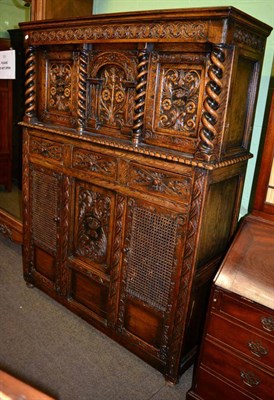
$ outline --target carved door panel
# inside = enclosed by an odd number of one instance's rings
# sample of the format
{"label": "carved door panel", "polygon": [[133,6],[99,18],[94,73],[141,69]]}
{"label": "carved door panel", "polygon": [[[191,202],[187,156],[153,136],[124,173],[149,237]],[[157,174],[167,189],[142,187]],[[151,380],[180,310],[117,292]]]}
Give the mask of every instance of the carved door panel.
{"label": "carved door panel", "polygon": [[65,52],[63,47],[57,46],[52,46],[51,48],[37,53],[38,65],[37,71],[32,72],[38,74],[41,83],[38,88],[37,99],[37,115],[39,120],[46,123],[56,123],[56,124],[75,128],[77,124],[77,94],[79,74],[77,72],[80,59],[80,49],[74,46],[68,46]]}
{"label": "carved door panel", "polygon": [[143,201],[130,198],[127,205],[124,246],[124,255],[122,265],[122,280],[118,322],[118,331],[143,348],[164,361],[166,360],[166,351],[172,323],[172,304],[178,285],[182,259],[182,254],[184,246],[187,216]]}
{"label": "carved door panel", "polygon": [[75,306],[83,312],[104,323],[107,317],[107,308],[109,289],[112,242],[112,237],[113,233],[112,229],[114,216],[115,202],[115,194],[111,191],[89,183],[77,181],[75,193],[75,222],[74,220],[72,255],[69,260],[69,297],[71,302],[74,302]]}
{"label": "carved door panel", "polygon": [[88,96],[87,129],[92,130],[96,129],[101,134],[122,137],[129,137],[133,128],[134,106],[134,101],[136,93],[136,84],[138,61],[137,54],[137,50],[124,48],[120,45],[117,47],[114,43],[111,47],[107,46],[104,50],[101,45],[97,50],[96,45],[90,53],[90,63],[88,71],[87,88]]}
{"label": "carved door panel", "polygon": [[25,258],[27,261],[28,271],[25,271],[27,280],[34,281],[37,285],[50,290],[55,290],[61,294],[66,292],[65,265],[67,254],[68,232],[70,190],[71,184],[69,178],[40,166],[31,163],[30,168],[29,195],[29,213],[30,217],[29,222],[25,222],[26,237],[30,245],[25,247]]}

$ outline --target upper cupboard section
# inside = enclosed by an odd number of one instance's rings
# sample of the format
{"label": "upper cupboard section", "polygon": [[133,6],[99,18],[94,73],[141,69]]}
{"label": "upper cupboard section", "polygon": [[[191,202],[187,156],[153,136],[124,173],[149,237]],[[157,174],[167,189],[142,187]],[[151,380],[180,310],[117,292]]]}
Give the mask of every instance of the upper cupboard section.
{"label": "upper cupboard section", "polygon": [[[175,152],[190,162],[216,163],[224,159],[248,155],[257,90],[268,27],[247,16],[245,23],[241,12],[241,23],[228,25],[225,17],[227,9],[222,9],[222,18],[207,18],[202,10],[199,20],[194,10],[195,18],[182,14],[183,10],[166,14],[164,20],[155,21],[156,15],[149,13],[121,15],[95,17],[81,21],[72,20],[44,22],[45,30],[41,30],[41,21],[37,31],[34,23],[21,25],[26,31],[26,111],[25,122],[44,124],[72,129],[74,133],[95,141],[133,151],[149,150],[151,155],[156,146],[165,158],[174,157]],[[98,25],[97,19],[105,19],[105,24]],[[163,19],[163,13],[158,12],[157,17]]]}

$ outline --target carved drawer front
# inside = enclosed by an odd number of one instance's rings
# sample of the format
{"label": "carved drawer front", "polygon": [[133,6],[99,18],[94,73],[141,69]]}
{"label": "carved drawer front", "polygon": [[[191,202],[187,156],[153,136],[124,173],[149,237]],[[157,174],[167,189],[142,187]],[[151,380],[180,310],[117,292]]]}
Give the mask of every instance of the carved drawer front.
{"label": "carved drawer front", "polygon": [[233,348],[252,358],[257,362],[274,369],[274,355],[273,350],[274,346],[274,342],[264,337],[249,329],[244,328],[232,322],[217,315],[211,314],[207,332],[213,337],[219,340],[224,344]]}
{"label": "carved drawer front", "polygon": [[60,143],[44,139],[38,138],[34,136],[31,136],[30,139],[29,150],[31,155],[34,155],[42,158],[51,162],[52,162],[63,165],[64,161],[65,152],[64,150],[64,146]]}
{"label": "carved drawer front", "polygon": [[94,185],[77,181],[76,186],[75,211],[74,244],[73,256],[83,261],[94,268],[105,272],[109,272],[111,260],[111,252],[113,229],[112,230],[114,216],[115,204],[115,194],[110,191]]}
{"label": "carved drawer front", "polygon": [[257,367],[243,358],[237,356],[231,352],[217,346],[209,340],[206,339],[203,354],[203,359],[206,360],[204,365],[220,376],[222,376],[229,380],[231,385],[238,387],[247,391],[251,397],[251,398],[264,400],[272,398],[273,375],[268,373],[263,369]]}
{"label": "carved drawer front", "polygon": [[186,174],[184,175],[175,174],[166,171],[148,167],[144,167],[137,164],[131,164],[130,171],[129,185],[133,188],[151,194],[182,202],[186,204],[189,204],[191,200],[191,192],[192,178],[190,175],[191,171],[186,169]]}
{"label": "carved drawer front", "polygon": [[125,335],[131,336],[133,340],[142,341],[155,349],[161,350],[167,344],[168,336],[167,331],[169,324],[171,299],[175,283],[178,265],[182,255],[182,239],[186,223],[183,215],[177,214],[163,208],[154,206],[145,202],[129,199],[126,219],[124,253],[122,272],[123,283],[120,303],[119,324]]}
{"label": "carved drawer front", "polygon": [[72,166],[78,170],[82,170],[92,175],[100,176],[114,180],[116,179],[117,171],[117,161],[115,158],[98,153],[93,152],[75,147],[74,146],[72,156]]}
{"label": "carved drawer front", "polygon": [[39,74],[40,80],[36,97],[38,102],[37,113],[40,121],[47,122],[70,127],[76,127],[77,89],[78,75],[77,68],[79,60],[79,53],[75,47],[71,46],[66,46],[66,51],[63,46],[53,46],[38,52]]}
{"label": "carved drawer front", "polygon": [[215,305],[221,313],[227,314],[233,318],[237,319],[246,324],[250,325],[255,328],[258,329],[265,334],[270,334],[273,338],[274,334],[274,315],[273,311],[262,306],[254,305],[250,302],[240,301],[235,298],[222,293],[215,296],[214,301]]}

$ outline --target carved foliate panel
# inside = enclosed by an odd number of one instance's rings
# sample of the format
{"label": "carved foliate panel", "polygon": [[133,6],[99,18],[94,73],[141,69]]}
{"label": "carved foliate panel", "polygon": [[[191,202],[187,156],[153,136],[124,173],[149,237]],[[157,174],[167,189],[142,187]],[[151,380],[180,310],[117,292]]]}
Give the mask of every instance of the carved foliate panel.
{"label": "carved foliate panel", "polygon": [[56,50],[40,51],[39,56],[41,69],[39,70],[40,76],[41,86],[38,90],[42,91],[38,97],[38,117],[41,121],[48,122],[53,122],[62,125],[74,127],[76,126],[77,85],[78,80],[77,67],[79,59],[79,52],[71,50],[72,51],[61,51],[58,47]]}
{"label": "carved foliate panel", "polygon": [[148,109],[155,109],[154,113],[147,113],[146,118],[144,137],[145,142],[179,150],[188,151],[192,153],[197,145],[198,131],[200,121],[203,95],[205,80],[205,56],[202,54],[188,54],[174,53],[162,54],[155,51],[152,55],[151,69],[150,90],[155,94],[148,99]]}
{"label": "carved foliate panel", "polygon": [[72,159],[72,163],[73,167],[77,168],[96,175],[103,176],[114,179],[116,178],[117,170],[117,163],[116,159],[105,155],[78,148],[75,147],[73,150]]}
{"label": "carved foliate panel", "polygon": [[84,183],[78,183],[76,186],[76,217],[75,226],[74,249],[75,255],[87,260],[87,262],[96,267],[107,270],[110,262],[110,257],[112,237],[113,212],[114,208],[114,194],[111,192],[95,186]]}
{"label": "carved foliate panel", "polygon": [[186,205],[190,203],[191,195],[191,188],[192,180],[191,175],[178,175],[162,170],[158,170],[154,168],[144,167],[137,164],[133,164],[130,169],[130,178],[129,182],[130,186],[146,192],[172,199],[185,203]]}
{"label": "carved foliate panel", "polygon": [[64,155],[64,147],[63,145],[59,143],[46,140],[43,140],[39,138],[31,137],[30,142],[30,153],[44,158],[46,159],[50,159],[51,161],[55,161],[62,164],[63,163]]}
{"label": "carved foliate panel", "polygon": [[129,135],[133,124],[134,99],[135,93],[135,81],[137,74],[137,68],[138,60],[135,52],[114,52],[94,52],[90,55],[89,84],[88,128],[95,129],[102,133],[106,133],[117,136]]}

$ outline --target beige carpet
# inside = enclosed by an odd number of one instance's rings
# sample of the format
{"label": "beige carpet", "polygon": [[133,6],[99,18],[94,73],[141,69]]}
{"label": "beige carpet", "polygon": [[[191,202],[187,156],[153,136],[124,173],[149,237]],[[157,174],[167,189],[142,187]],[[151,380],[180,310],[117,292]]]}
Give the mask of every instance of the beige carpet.
{"label": "beige carpet", "polygon": [[22,277],[22,270],[21,247],[0,236],[0,368],[52,396],[60,400],[150,400],[184,400],[186,392],[191,385],[192,373],[192,367],[182,376],[179,384],[174,387],[167,386],[162,375],[144,362],[76,316],[68,310],[37,289],[31,289],[27,288]]}

